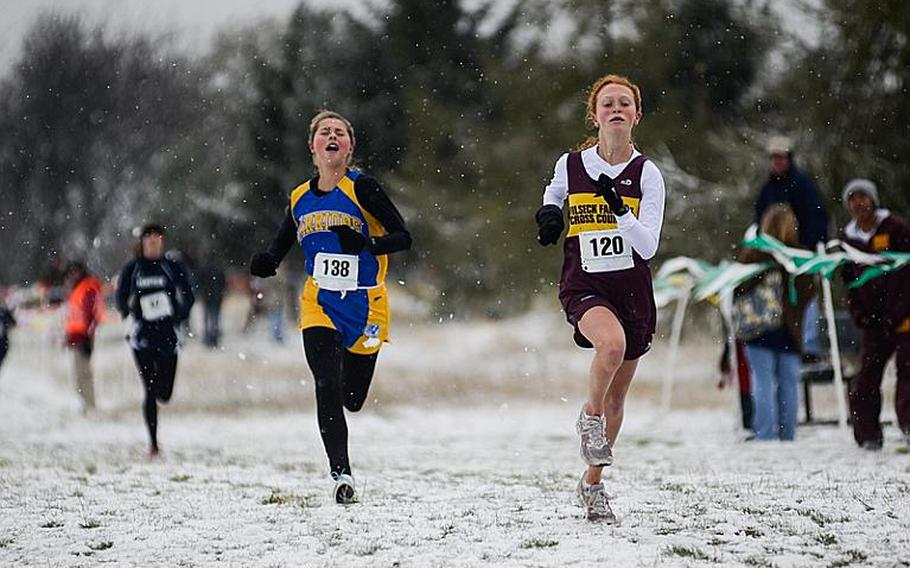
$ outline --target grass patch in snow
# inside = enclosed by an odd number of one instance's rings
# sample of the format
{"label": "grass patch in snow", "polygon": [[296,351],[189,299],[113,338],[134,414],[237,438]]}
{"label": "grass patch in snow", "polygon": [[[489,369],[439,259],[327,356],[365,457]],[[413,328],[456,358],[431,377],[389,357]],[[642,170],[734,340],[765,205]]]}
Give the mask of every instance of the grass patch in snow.
{"label": "grass patch in snow", "polygon": [[679,483],[666,482],[666,483],[661,484],[660,489],[665,491],[669,491],[687,494],[695,493],[695,489],[693,487]]}
{"label": "grass patch in snow", "polygon": [[172,482],[179,483],[181,483],[186,482],[190,480],[192,476],[185,474],[177,474],[168,479]]}
{"label": "grass patch in snow", "polygon": [[524,549],[543,549],[558,546],[560,541],[544,538],[532,538],[521,543],[520,547]]}
{"label": "grass patch in snow", "polygon": [[833,522],[834,520],[817,511],[810,509],[804,510],[796,510],[797,513],[803,516],[807,517],[815,523],[820,527],[823,527]]}
{"label": "grass patch in snow", "polygon": [[382,549],[381,541],[375,539],[360,544],[355,548],[353,552],[358,556],[371,556]]}
{"label": "grass patch in snow", "polygon": [[456,529],[455,524],[450,522],[445,524],[441,528],[441,534],[438,540],[443,540],[449,535],[454,533]]}
{"label": "grass patch in snow", "polygon": [[683,528],[676,526],[661,526],[654,529],[654,534],[664,536],[679,533]]}
{"label": "grass patch in snow", "polygon": [[705,553],[696,547],[690,546],[675,545],[665,549],[664,553],[670,556],[677,556],[685,558],[690,558],[696,560],[711,560],[711,558]]}
{"label": "grass patch in snow", "polygon": [[87,474],[92,475],[96,474],[98,470],[96,464],[88,464],[85,466],[85,470]]}
{"label": "grass patch in snow", "polygon": [[310,508],[319,506],[318,496],[314,495],[298,495],[290,493],[285,493],[278,489],[272,489],[269,495],[261,499],[260,503],[263,505],[284,505],[289,504],[296,505],[302,508]]}
{"label": "grass patch in snow", "polygon": [[41,528],[46,528],[46,529],[63,527],[64,523],[58,519],[50,519],[38,526]]}
{"label": "grass patch in snow", "polygon": [[100,551],[109,549],[113,547],[113,541],[102,541],[97,543],[88,543],[87,545],[91,550],[96,551]]}
{"label": "grass patch in snow", "polygon": [[827,565],[830,568],[840,568],[865,562],[867,559],[867,555],[860,551],[851,549],[851,550],[846,551],[846,557],[834,561]]}
{"label": "grass patch in snow", "polygon": [[828,533],[824,533],[816,536],[816,541],[823,545],[828,546],[832,545],[837,544],[837,538],[832,534]]}
{"label": "grass patch in snow", "polygon": [[84,529],[93,529],[98,528],[102,525],[100,522],[94,519],[86,519],[80,522],[79,526]]}
{"label": "grass patch in snow", "polygon": [[0,537],[0,548],[5,548],[14,541],[12,537]]}

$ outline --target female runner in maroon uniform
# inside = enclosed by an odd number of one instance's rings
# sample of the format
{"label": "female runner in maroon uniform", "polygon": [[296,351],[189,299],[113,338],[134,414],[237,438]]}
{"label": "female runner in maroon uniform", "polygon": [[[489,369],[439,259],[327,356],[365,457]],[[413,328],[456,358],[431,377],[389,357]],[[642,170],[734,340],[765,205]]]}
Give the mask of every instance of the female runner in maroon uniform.
{"label": "female runner in maroon uniform", "polygon": [[544,192],[543,205],[536,215],[541,245],[556,244],[564,229],[563,203],[568,202],[568,231],[564,244],[564,260],[558,295],[569,323],[575,328],[574,339],[579,346],[596,350],[590,371],[587,397],[576,426],[581,438],[581,455],[588,467],[577,487],[578,496],[589,520],[616,522],[601,480],[603,467],[613,463],[612,451],[622,423],[624,402],[640,357],[649,350],[657,319],[648,261],[657,251],[664,210],[665,190],[663,178],[656,166],[636,150],[631,139],[632,131],[642,118],[640,89],[623,76],[607,75],[598,80],[589,91],[586,118],[599,135],[582,145],[582,150],[562,155],[556,163],[553,178]]}

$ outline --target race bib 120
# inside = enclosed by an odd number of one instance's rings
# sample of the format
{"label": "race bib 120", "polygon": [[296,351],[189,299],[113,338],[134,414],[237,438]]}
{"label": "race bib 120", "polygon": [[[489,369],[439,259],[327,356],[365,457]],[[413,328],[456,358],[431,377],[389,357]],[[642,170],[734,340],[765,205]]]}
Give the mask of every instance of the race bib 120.
{"label": "race bib 120", "polygon": [[358,280],[359,258],[355,255],[326,253],[322,252],[316,254],[314,261],[313,276],[315,284],[320,288],[335,291],[349,291],[358,289]]}
{"label": "race bib 120", "polygon": [[619,230],[615,229],[583,232],[578,235],[581,254],[581,260],[583,271],[591,273],[610,272],[632,268],[634,264],[631,247],[627,246]]}

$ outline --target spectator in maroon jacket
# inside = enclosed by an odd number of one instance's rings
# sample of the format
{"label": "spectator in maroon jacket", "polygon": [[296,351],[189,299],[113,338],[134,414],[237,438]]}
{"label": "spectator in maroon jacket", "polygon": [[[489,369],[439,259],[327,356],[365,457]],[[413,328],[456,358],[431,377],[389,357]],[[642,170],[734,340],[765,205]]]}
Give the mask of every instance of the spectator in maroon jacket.
{"label": "spectator in maroon jacket", "polygon": [[[862,359],[861,370],[851,383],[849,394],[855,441],[866,450],[881,450],[883,435],[879,419],[882,404],[881,385],[885,366],[891,355],[896,353],[897,377],[895,403],[898,422],[906,442],[910,448],[910,270],[904,268],[848,290],[848,306],[853,320],[862,331]],[[910,224],[905,220],[880,207],[877,186],[868,179],[854,179],[846,184],[843,194],[843,201],[852,219],[843,229],[843,238],[846,243],[868,253],[897,252],[910,252]],[[853,264],[845,267],[842,275],[848,284],[858,278],[867,267]]]}

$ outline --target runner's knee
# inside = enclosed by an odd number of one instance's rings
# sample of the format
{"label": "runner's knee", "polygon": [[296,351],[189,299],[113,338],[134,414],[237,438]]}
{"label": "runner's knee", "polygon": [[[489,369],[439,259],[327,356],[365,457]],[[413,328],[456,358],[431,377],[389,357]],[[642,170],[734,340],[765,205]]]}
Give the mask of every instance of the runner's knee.
{"label": "runner's knee", "polygon": [[618,368],[622,364],[625,352],[625,346],[624,342],[609,338],[596,338],[590,342],[594,345],[596,355],[605,366],[614,367]]}

